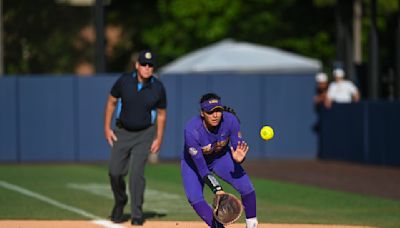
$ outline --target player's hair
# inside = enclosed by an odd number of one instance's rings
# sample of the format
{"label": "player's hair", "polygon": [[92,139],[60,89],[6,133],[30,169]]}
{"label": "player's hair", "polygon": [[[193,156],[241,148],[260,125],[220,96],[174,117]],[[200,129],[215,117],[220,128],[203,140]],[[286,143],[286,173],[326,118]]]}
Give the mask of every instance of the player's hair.
{"label": "player's hair", "polygon": [[[214,93],[207,93],[202,96],[200,100],[200,104],[210,99],[216,99],[220,100],[221,98],[221,97]],[[240,120],[234,109],[228,106],[223,106],[225,112],[226,111],[232,113],[237,119],[239,122],[240,124]]]}
{"label": "player's hair", "polygon": [[223,106],[225,112],[226,111],[232,113],[237,119],[240,124],[240,120],[234,109],[228,106]]}

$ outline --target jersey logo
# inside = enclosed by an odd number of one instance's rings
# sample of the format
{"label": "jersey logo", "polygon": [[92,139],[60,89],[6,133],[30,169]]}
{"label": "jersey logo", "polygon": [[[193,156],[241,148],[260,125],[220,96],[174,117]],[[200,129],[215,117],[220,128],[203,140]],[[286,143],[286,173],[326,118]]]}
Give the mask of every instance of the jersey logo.
{"label": "jersey logo", "polygon": [[189,151],[189,155],[190,154],[193,156],[195,156],[198,152],[196,148],[192,147],[190,147],[188,151]]}
{"label": "jersey logo", "polygon": [[216,142],[212,144],[209,144],[201,148],[204,155],[205,154],[210,154],[214,152],[218,152],[222,150],[229,142],[229,139],[224,139],[226,140]]}
{"label": "jersey logo", "polygon": [[228,140],[224,140],[222,141],[216,142],[214,147],[214,151],[217,152],[221,151],[227,144],[228,142]]}
{"label": "jersey logo", "polygon": [[203,152],[203,154],[208,154],[212,153],[212,145],[210,144],[207,145],[201,148]]}
{"label": "jersey logo", "polygon": [[242,135],[240,131],[238,133],[238,138],[240,138],[241,140],[242,136]]}

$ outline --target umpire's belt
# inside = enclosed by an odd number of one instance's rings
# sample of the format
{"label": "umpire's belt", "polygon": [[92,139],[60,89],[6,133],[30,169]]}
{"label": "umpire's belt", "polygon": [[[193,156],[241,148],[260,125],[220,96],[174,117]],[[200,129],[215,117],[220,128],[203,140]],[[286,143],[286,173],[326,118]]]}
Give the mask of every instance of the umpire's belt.
{"label": "umpire's belt", "polygon": [[116,122],[116,127],[124,129],[127,131],[132,132],[136,132],[144,130],[152,126],[152,124],[148,125],[144,127],[138,128],[133,129],[125,127],[121,120],[119,119],[117,119]]}

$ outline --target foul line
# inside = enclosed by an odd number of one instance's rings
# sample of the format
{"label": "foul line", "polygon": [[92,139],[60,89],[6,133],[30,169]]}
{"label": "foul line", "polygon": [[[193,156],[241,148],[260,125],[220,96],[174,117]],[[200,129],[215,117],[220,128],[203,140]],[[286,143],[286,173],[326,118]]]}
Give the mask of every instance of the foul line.
{"label": "foul line", "polygon": [[117,224],[115,224],[100,217],[78,208],[67,205],[40,194],[10,183],[3,181],[0,180],[0,186],[7,189],[18,192],[22,194],[39,200],[45,202],[54,206],[77,214],[82,216],[93,220],[92,223],[100,225],[104,227],[111,228],[119,228],[124,227]]}

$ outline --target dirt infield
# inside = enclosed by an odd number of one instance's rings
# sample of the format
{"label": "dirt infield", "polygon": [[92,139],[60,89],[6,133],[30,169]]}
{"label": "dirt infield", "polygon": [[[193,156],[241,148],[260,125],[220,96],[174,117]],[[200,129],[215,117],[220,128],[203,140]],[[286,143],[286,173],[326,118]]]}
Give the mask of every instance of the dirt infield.
{"label": "dirt infield", "polygon": [[[28,220],[20,221],[8,220],[0,221],[0,228],[55,228],[53,227],[62,228],[85,228],[118,227],[122,228],[125,227],[135,227],[128,222],[122,224],[118,224],[106,225],[107,224],[99,225],[94,223],[94,221],[46,221]],[[201,222],[187,222],[179,221],[175,222],[167,221],[148,221],[141,227],[148,228],[207,228],[208,226]],[[300,224],[259,224],[258,228],[300,228],[367,228],[364,226],[357,226],[335,225],[322,225]],[[227,228],[241,228],[245,227],[245,224],[233,224],[231,225],[225,227]]]}
{"label": "dirt infield", "polygon": [[330,189],[343,191],[366,195],[382,197],[391,199],[400,200],[400,167],[392,167],[365,165],[354,163],[335,161],[305,160],[263,160],[261,161],[246,161],[243,165],[245,169],[251,176],[268,179],[295,183],[299,184],[316,186]]}

